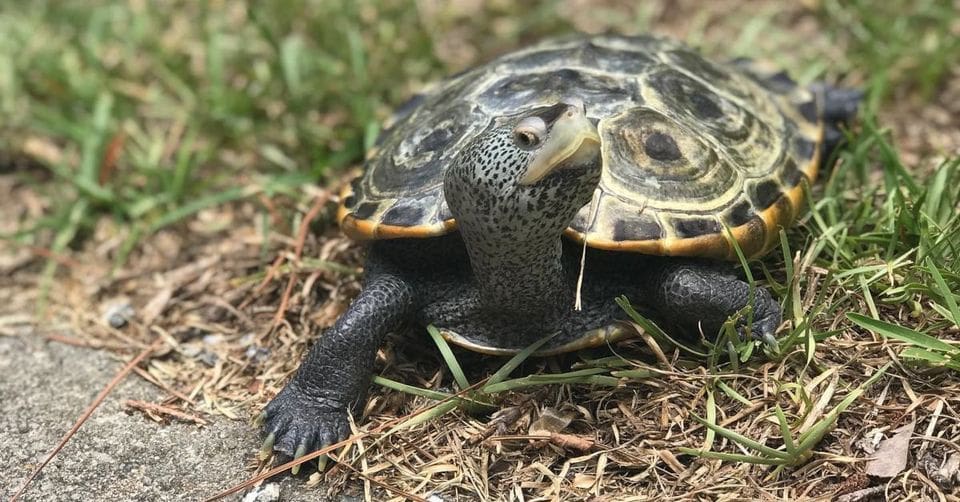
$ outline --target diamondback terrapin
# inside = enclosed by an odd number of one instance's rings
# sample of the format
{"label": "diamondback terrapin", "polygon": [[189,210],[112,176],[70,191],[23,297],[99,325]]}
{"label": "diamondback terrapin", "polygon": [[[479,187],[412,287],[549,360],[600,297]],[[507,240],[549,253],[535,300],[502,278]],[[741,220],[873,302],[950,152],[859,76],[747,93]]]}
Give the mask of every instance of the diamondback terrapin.
{"label": "diamondback terrapin", "polygon": [[[637,308],[680,337],[714,336],[727,318],[747,305],[751,290],[728,261],[736,258],[732,238],[749,258],[761,255],[777,242],[779,229],[790,224],[801,209],[805,191],[839,134],[838,126],[855,115],[859,93],[825,86],[802,88],[782,73],[763,73],[748,62],[716,63],[677,42],[652,37],[584,36],[550,41],[508,54],[442,82],[402,107],[367,159],[365,174],[342,192],[339,222],[347,236],[370,242],[362,291],[336,323],[316,342],[295,375],[264,411],[266,447],[295,456],[341,439],[349,432],[347,412],[364,399],[377,351],[386,334],[408,322],[436,325],[451,342],[485,353],[509,355],[552,333],[542,355],[602,344],[625,334],[617,321],[626,317],[613,299],[625,294]],[[781,309],[768,291],[758,288],[753,296],[753,324],[740,328],[758,337],[771,337],[781,323]],[[582,254],[585,258],[580,310],[573,307]]]}

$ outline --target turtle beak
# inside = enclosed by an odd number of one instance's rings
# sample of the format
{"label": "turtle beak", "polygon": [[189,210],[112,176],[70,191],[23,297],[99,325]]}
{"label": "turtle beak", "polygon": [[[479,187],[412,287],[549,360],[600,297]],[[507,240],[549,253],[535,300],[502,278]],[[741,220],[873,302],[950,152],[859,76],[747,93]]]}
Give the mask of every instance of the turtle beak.
{"label": "turtle beak", "polygon": [[586,116],[582,102],[562,104],[561,112],[555,121],[547,139],[522,176],[519,181],[519,185],[531,185],[538,182],[564,165],[579,165],[589,161],[598,155],[600,148],[600,138],[594,125]]}

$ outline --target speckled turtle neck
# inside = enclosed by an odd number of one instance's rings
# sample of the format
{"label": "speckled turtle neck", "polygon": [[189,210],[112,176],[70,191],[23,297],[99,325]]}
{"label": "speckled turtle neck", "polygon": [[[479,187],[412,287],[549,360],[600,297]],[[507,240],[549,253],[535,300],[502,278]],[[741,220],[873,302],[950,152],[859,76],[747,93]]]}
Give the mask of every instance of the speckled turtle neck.
{"label": "speckled turtle neck", "polygon": [[[462,237],[468,250],[473,277],[479,287],[484,308],[493,315],[507,317],[544,318],[557,316],[558,311],[572,307],[573,289],[563,268],[561,235],[579,209],[588,203],[599,181],[602,167],[598,148],[586,148],[583,154],[567,159],[542,179],[528,186],[519,181],[534,156],[552,156],[557,145],[544,145],[538,149],[525,150],[515,144],[513,128],[508,124],[492,124],[493,131],[467,147],[447,172],[444,182],[444,191],[448,203],[458,222]],[[574,104],[545,109],[542,114],[547,124],[575,120],[568,113],[582,117],[583,111]]]}

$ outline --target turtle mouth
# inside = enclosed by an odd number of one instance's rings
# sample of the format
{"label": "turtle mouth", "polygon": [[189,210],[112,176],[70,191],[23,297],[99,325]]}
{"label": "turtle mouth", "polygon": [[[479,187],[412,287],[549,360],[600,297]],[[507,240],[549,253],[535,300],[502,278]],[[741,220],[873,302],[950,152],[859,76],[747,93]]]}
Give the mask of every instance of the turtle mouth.
{"label": "turtle mouth", "polygon": [[533,185],[564,166],[579,166],[590,161],[596,157],[599,151],[601,141],[594,125],[586,116],[582,102],[573,104],[567,103],[562,105],[561,112],[554,122],[549,136],[520,178],[518,184],[526,186]]}

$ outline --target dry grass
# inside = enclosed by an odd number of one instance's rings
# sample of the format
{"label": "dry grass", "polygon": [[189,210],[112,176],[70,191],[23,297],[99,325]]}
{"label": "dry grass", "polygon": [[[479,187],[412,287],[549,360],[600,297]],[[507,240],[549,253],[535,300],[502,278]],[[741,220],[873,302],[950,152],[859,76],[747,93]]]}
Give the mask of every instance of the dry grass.
{"label": "dry grass", "polygon": [[[792,257],[799,312],[809,316],[819,340],[812,355],[799,344],[777,359],[758,356],[735,369],[713,366],[667,347],[661,356],[642,340],[622,343],[615,351],[634,367],[654,374],[646,378],[623,378],[617,388],[561,385],[537,386],[498,396],[499,411],[491,416],[471,416],[459,410],[406,430],[364,437],[339,456],[342,463],[309,479],[327,493],[361,492],[374,501],[399,496],[383,487],[420,497],[438,493],[443,499],[564,500],[621,500],[868,499],[955,500],[960,430],[960,378],[954,371],[925,367],[899,357],[903,346],[856,327],[843,314],[876,310],[879,317],[947,339],[958,339],[958,329],[929,308],[929,295],[911,291],[903,301],[882,301],[882,292],[908,281],[895,266],[868,288],[839,278],[815,249],[826,233],[809,216],[790,236],[798,251]],[[280,389],[312,341],[331,325],[357,292],[362,250],[339,235],[332,223],[336,189],[335,183],[293,195],[263,195],[201,210],[181,224],[145,236],[118,268],[116,259],[128,241],[125,225],[101,218],[78,246],[58,251],[0,241],[0,302],[9,312],[0,315],[0,336],[34,320],[23,314],[39,303],[45,258],[61,264],[39,331],[54,340],[130,354],[162,337],[166,346],[138,374],[170,394],[160,405],[198,417],[214,414],[247,421]],[[636,9],[633,2],[568,0],[559,4],[559,18],[534,13],[521,18],[503,2],[418,3],[419,15],[433,26],[434,57],[454,71],[540,35],[570,26],[587,31],[651,29],[699,43],[708,54],[749,53],[809,73],[800,75],[808,81],[825,68],[831,77],[845,76],[847,84],[865,84],[872,76],[846,56],[845,36],[828,37],[814,0],[785,9],[780,3],[743,1],[654,3]],[[880,123],[891,126],[900,160],[921,178],[960,150],[960,73],[954,67],[926,98],[910,82],[893,86],[879,112]],[[701,425],[693,416],[709,417],[723,427],[777,449],[785,442],[773,410],[780,405],[795,435],[810,429],[838,402],[891,360],[894,366],[843,413],[806,462],[776,473],[770,466],[698,458],[680,453],[682,447],[744,454],[752,452]],[[42,188],[47,172],[34,164],[64,154],[55,142],[42,142],[13,156],[34,161],[0,162],[0,204],[2,235],[16,230],[15,222],[41,219],[52,205]],[[450,373],[423,332],[392,337],[378,356],[377,370],[390,379],[449,392]],[[374,386],[358,428],[368,431],[432,405],[431,401]],[[893,429],[915,422],[907,468],[888,478],[867,476],[864,463]],[[552,372],[599,355],[579,354],[567,358],[527,361],[523,372]],[[503,361],[461,354],[470,360],[472,382],[492,373]],[[329,200],[309,223],[298,257],[298,231],[314,200]],[[783,282],[785,263],[774,257],[766,262],[774,277]],[[543,416],[562,417],[550,434],[544,434]],[[111,314],[127,320],[123,327],[110,327]],[[257,445],[250,445],[251,468],[265,468],[254,464]],[[859,193],[842,192],[851,207]],[[885,263],[879,254],[861,266]]]}

